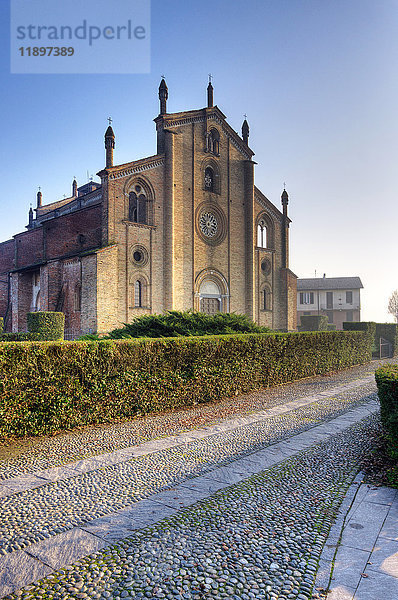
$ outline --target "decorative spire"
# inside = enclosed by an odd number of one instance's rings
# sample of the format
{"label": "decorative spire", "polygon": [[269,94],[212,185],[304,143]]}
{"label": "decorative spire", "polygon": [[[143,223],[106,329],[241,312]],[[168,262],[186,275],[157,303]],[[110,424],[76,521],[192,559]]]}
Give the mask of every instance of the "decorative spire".
{"label": "decorative spire", "polygon": [[214,105],[213,96],[213,92],[214,90],[211,82],[212,78],[212,76],[213,75],[209,74],[209,83],[207,89],[207,106],[209,107],[213,107]]}
{"label": "decorative spire", "polygon": [[165,80],[163,75],[159,86],[160,113],[160,115],[166,114],[167,112],[167,107],[166,105],[168,97],[168,89]]}
{"label": "decorative spire", "polygon": [[39,186],[39,191],[37,193],[37,208],[43,207],[42,206],[42,194],[41,189]]}
{"label": "decorative spire", "polygon": [[284,189],[281,196],[281,200],[283,208],[283,212],[284,216],[287,216],[287,210],[289,199],[288,193],[287,192],[285,188],[285,183],[284,185]]}
{"label": "decorative spire", "polygon": [[75,176],[74,179],[72,183],[72,196],[75,197],[78,195],[77,188],[77,182]]}
{"label": "decorative spire", "polygon": [[32,204],[30,205],[29,214],[29,221],[28,228],[32,228],[33,226],[33,213]]}
{"label": "decorative spire", "polygon": [[244,142],[248,145],[249,133],[249,126],[246,117],[247,117],[246,113],[244,116],[245,118],[242,125],[242,138]]}
{"label": "decorative spire", "polygon": [[109,125],[106,131],[105,136],[106,161],[106,168],[113,166],[113,151],[115,147],[115,135],[111,126],[112,119],[108,117]]}

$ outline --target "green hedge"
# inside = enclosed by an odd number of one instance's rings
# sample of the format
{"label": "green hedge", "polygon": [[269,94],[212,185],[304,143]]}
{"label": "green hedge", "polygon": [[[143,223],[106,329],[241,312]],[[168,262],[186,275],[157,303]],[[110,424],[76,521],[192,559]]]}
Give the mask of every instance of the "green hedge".
{"label": "green hedge", "polygon": [[359,322],[343,322],[343,329],[347,331],[353,331],[353,330],[369,332],[373,337],[374,341],[372,347],[373,357],[376,358],[380,357],[380,337],[384,338],[392,344],[393,350],[393,356],[397,356],[398,352],[398,327],[396,323]]}
{"label": "green hedge", "polygon": [[0,334],[2,334],[4,330],[4,321],[3,317],[0,317]]}
{"label": "green hedge", "polygon": [[0,342],[11,342],[20,341],[18,342],[27,341],[38,341],[41,339],[39,335],[34,333],[28,332],[8,332],[0,334]]}
{"label": "green hedge", "polygon": [[375,372],[375,376],[378,389],[378,393],[381,407],[381,416],[382,424],[387,436],[389,451],[393,458],[398,459],[398,364],[393,365],[387,365],[380,368]]}
{"label": "green hedge", "polygon": [[323,315],[304,315],[300,317],[300,322],[299,331],[324,331],[328,330],[328,318]]}
{"label": "green hedge", "polygon": [[301,378],[334,371],[370,360],[370,341],[368,335],[360,332],[319,332],[283,334],[244,334],[187,338],[150,339],[84,342],[40,343],[35,342],[0,344],[0,436],[48,434],[61,429],[128,418],[135,415],[212,401],[263,387],[280,384]]}
{"label": "green hedge", "polygon": [[65,315],[61,312],[48,312],[45,311],[41,312],[32,312],[27,314],[27,323],[29,332],[37,335],[40,340],[49,341],[58,341],[64,339],[64,335]]}
{"label": "green hedge", "polygon": [[398,328],[397,324],[393,323],[376,323],[376,340],[378,345],[381,337],[387,340],[392,344],[393,348],[393,356],[398,356]]}
{"label": "green hedge", "polygon": [[[110,332],[104,339],[121,339],[149,337],[153,338],[168,337],[191,336],[220,335],[236,333],[266,333],[272,331],[268,328],[257,326],[247,315],[232,313],[218,313],[211,315],[196,311],[167,311],[162,314],[144,315],[133,320],[134,321]],[[91,339],[84,336],[80,339]]]}
{"label": "green hedge", "polygon": [[372,337],[372,353],[377,352],[376,333],[376,322],[368,322],[362,321],[364,322],[343,322],[343,331],[363,331],[369,333]]}

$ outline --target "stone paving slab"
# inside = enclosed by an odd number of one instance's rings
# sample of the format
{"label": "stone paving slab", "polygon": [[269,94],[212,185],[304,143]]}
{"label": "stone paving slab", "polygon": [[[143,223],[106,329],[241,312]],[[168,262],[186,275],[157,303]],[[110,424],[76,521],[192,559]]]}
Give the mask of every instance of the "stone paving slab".
{"label": "stone paving slab", "polygon": [[177,509],[171,508],[149,499],[145,499],[136,503],[134,506],[123,509],[111,515],[94,520],[81,527],[85,531],[110,542],[125,538],[133,531],[153,524],[158,521],[171,516],[177,512]]}
{"label": "stone paving slab", "polygon": [[0,556],[0,598],[15,590],[23,587],[50,574],[53,570],[52,568],[23,551],[19,551],[11,554]]}
{"label": "stone paving slab", "polygon": [[398,579],[381,573],[372,573],[366,578],[362,578],[354,594],[354,600],[397,600],[398,596]]}
{"label": "stone paving slab", "polygon": [[78,528],[62,533],[30,546],[26,553],[39,560],[53,569],[57,570],[67,565],[74,563],[81,558],[97,551],[105,547],[105,542],[100,538]]}
{"label": "stone paving slab", "polygon": [[[323,550],[320,561],[315,587],[329,588],[326,600],[397,600],[398,596],[398,495],[397,490],[385,487],[375,487],[362,483],[362,474],[359,474],[349,491],[341,507],[339,516],[332,528]],[[388,535],[394,538],[389,539]]]}
{"label": "stone paving slab", "polygon": [[382,540],[384,541],[378,540],[378,541],[374,548],[367,568],[367,572],[375,571],[389,575],[390,575],[398,579],[398,541]]}

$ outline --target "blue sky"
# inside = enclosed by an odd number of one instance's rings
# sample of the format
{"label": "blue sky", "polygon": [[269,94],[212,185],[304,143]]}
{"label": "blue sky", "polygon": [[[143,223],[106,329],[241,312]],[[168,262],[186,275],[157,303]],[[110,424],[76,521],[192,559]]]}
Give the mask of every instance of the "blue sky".
{"label": "blue sky", "polygon": [[0,0],[0,106],[2,118],[1,176],[3,196],[0,224],[0,240],[7,239],[25,227],[30,203],[34,203],[39,184],[46,203],[70,194],[73,176],[82,184],[104,166],[103,135],[111,115],[116,136],[115,162],[122,163],[156,153],[154,118],[158,113],[157,87],[163,73],[169,88],[168,111],[196,109],[206,104],[207,75],[212,72],[216,103],[226,115],[231,126],[239,131],[246,112],[250,126],[250,145],[255,152],[257,185],[279,207],[284,181],[290,197],[291,235],[291,269],[300,277],[322,276],[360,276],[365,288],[362,293],[362,319],[391,320],[386,309],[388,297],[398,285],[396,226],[398,219],[397,197],[398,121],[398,0],[268,0],[244,2],[220,0],[196,2],[152,0],[151,73],[132,75],[10,75],[9,1]]}

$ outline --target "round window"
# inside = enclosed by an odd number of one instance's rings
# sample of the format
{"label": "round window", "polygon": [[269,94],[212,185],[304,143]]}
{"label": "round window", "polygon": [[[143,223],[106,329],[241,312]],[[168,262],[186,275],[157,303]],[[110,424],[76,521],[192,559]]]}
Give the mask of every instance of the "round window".
{"label": "round window", "polygon": [[271,271],[271,264],[269,260],[268,259],[264,259],[261,263],[261,269],[264,274],[265,275],[269,275]]}
{"label": "round window", "polygon": [[143,255],[141,251],[137,250],[133,253],[133,256],[134,260],[138,263],[142,262],[143,258]]}
{"label": "round window", "polygon": [[218,228],[218,224],[216,216],[210,212],[205,212],[200,216],[199,223],[200,229],[206,237],[212,238],[216,235]]}
{"label": "round window", "polygon": [[137,266],[141,267],[146,265],[148,261],[148,253],[145,247],[144,247],[140,245],[135,245],[130,248],[130,259],[133,264]]}
{"label": "round window", "polygon": [[226,233],[226,218],[221,208],[214,203],[205,202],[199,206],[196,211],[196,231],[202,240],[211,245],[218,245],[225,239]]}

